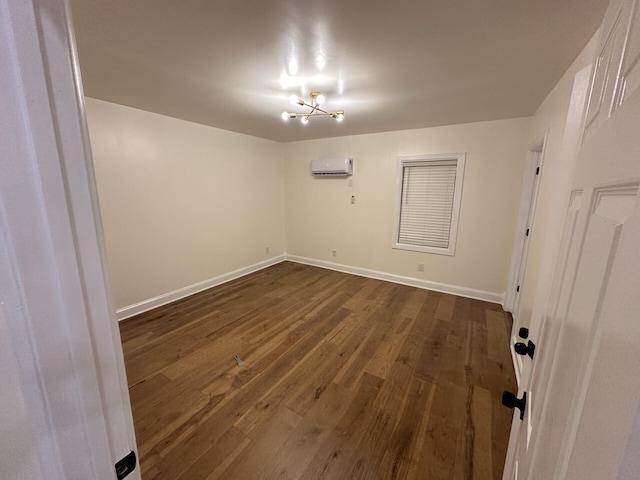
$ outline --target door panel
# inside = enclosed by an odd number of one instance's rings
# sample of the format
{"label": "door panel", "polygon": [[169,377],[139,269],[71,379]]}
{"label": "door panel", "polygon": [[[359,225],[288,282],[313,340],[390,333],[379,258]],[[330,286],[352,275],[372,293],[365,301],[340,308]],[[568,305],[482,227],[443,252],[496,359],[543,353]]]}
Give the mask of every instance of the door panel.
{"label": "door panel", "polygon": [[[572,192],[561,242],[560,249],[558,271],[562,273],[556,278],[552,291],[552,296],[547,313],[539,323],[539,332],[536,332],[536,325],[532,325],[532,337],[537,339],[538,345],[534,363],[528,360],[523,377],[524,388],[519,392],[519,397],[526,390],[528,395],[526,423],[520,422],[519,418],[515,417],[511,435],[517,436],[516,443],[512,446],[516,458],[513,473],[505,472],[505,479],[526,479],[532,453],[529,449],[530,445],[535,445],[537,437],[544,428],[540,424],[543,402],[548,390],[548,380],[553,363],[555,347],[559,334],[559,322],[549,322],[548,319],[557,317],[559,313],[566,314],[571,291],[567,288],[562,290],[563,280],[567,271],[575,272],[577,261],[577,255],[567,257],[571,247],[581,237],[575,233],[584,230],[584,223],[578,224],[579,214],[581,210],[583,193],[580,189]],[[580,251],[577,247],[571,251]]]}
{"label": "door panel", "polygon": [[579,215],[581,211],[583,202],[583,194],[582,190],[574,190],[571,195],[571,198],[565,222],[558,261],[556,278],[553,286],[549,304],[550,306],[549,311],[554,318],[564,317],[569,303],[571,292],[568,284],[565,280],[568,272],[574,272],[576,267],[580,250],[578,246],[584,226],[584,222],[578,224]]}
{"label": "door panel", "polygon": [[[576,411],[566,439],[567,448],[570,453],[562,466],[560,477],[581,479],[586,478],[611,478],[611,473],[616,471],[617,459],[624,448],[624,441],[636,408],[639,382],[629,381],[628,374],[637,377],[639,366],[637,341],[640,330],[636,313],[640,310],[637,290],[640,268],[637,255],[624,254],[637,250],[640,240],[638,210],[632,222],[630,218],[637,206],[638,181],[632,184],[606,188],[596,192],[595,206],[590,228],[600,250],[608,253],[608,260],[604,274],[606,285],[598,294],[597,316],[591,329],[581,383],[581,390],[574,407]],[[603,416],[603,408],[614,414]],[[636,291],[632,291],[629,285],[635,285]],[[636,269],[628,271],[635,264]],[[588,459],[584,452],[589,452]]]}
{"label": "door panel", "polygon": [[611,79],[611,69],[614,62],[614,54],[616,43],[616,37],[615,33],[619,31],[619,22],[616,22],[613,34],[607,38],[597,58],[595,66],[595,73],[592,85],[591,98],[587,114],[584,136],[585,141],[603,120],[603,116],[605,115],[607,94],[615,83],[610,81],[606,82]]}
{"label": "door panel", "polygon": [[[640,25],[637,2],[633,0],[613,0],[603,20],[601,45],[593,75],[581,149],[577,157],[572,192],[546,316],[541,329],[527,387],[536,397],[527,407],[531,413],[530,426],[515,420],[512,432],[518,439],[514,461],[505,471],[517,464],[519,479],[615,479],[624,453],[640,449],[640,435],[629,435],[633,418],[640,409],[640,323],[638,317],[640,306],[640,208],[638,197],[640,170],[640,94],[636,81],[640,51]],[[624,461],[624,478],[640,478],[640,472],[629,472],[631,462]]]}
{"label": "door panel", "polygon": [[[537,446],[529,452],[522,452],[520,471],[528,472],[530,461],[541,455],[546,456],[556,448],[561,440],[563,431],[555,432],[555,446],[550,445],[549,437],[553,435],[553,429],[558,427],[558,422],[553,419],[547,423],[540,423],[551,404],[549,397],[550,392],[548,379],[556,377],[558,368],[564,360],[561,350],[555,347],[564,335],[570,335],[566,329],[561,329],[562,323],[558,319],[566,317],[573,292],[573,282],[568,280],[575,277],[583,244],[583,233],[585,229],[585,220],[580,215],[583,203],[583,191],[577,189],[572,193],[562,238],[557,273],[546,319],[540,332],[536,358],[531,367],[532,371],[528,387],[537,397],[529,403],[528,408],[531,413],[530,436],[530,444]],[[544,463],[540,478],[550,477],[555,465]],[[547,440],[538,444],[537,439],[541,436]],[[565,405],[565,411],[569,408]]]}
{"label": "door panel", "polygon": [[626,97],[633,94],[637,90],[640,85],[640,69],[639,65],[640,61],[640,2],[636,1],[633,6],[633,11],[628,33],[627,40],[621,71],[621,86],[618,90],[618,96],[616,100],[615,108],[623,103]]}
{"label": "door panel", "polygon": [[630,38],[630,15],[635,5],[635,0],[613,0],[604,18],[602,27],[603,41],[596,59],[594,73],[584,131],[583,142],[587,140],[607,119],[622,101],[624,97],[622,80],[620,73],[625,50],[629,51],[628,39]]}

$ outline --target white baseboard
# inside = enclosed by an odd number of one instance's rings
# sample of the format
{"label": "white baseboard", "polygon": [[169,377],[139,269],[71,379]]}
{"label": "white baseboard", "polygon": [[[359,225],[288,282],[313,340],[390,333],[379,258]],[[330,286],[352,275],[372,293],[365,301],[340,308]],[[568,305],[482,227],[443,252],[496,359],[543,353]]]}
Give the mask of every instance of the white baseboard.
{"label": "white baseboard", "polygon": [[504,294],[501,294],[464,287],[440,283],[373,270],[319,260],[287,254],[285,259],[293,262],[300,263],[357,275],[396,283],[460,296],[500,304],[503,302]]}
{"label": "white baseboard", "polygon": [[285,261],[286,257],[284,254],[265,261],[261,262],[196,283],[155,297],[138,303],[121,308],[116,311],[118,322],[125,319],[144,312],[189,296],[210,288],[244,276]]}
{"label": "white baseboard", "polygon": [[292,255],[284,254],[277,257],[261,262],[199,282],[117,310],[117,317],[119,321],[200,292],[213,287],[241,277],[287,260],[298,263],[310,265],[360,276],[426,289],[499,304],[503,302],[504,294],[501,294],[469,288],[435,282],[357,267]]}

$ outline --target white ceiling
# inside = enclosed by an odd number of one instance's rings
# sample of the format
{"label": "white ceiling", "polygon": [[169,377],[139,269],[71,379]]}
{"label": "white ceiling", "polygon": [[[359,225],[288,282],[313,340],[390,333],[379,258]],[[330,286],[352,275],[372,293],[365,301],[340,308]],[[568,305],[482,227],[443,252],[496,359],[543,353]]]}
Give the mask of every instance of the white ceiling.
{"label": "white ceiling", "polygon": [[[180,0],[71,0],[85,94],[100,99],[234,131],[280,141],[288,141],[453,124],[531,115],[597,29],[608,1],[602,0],[322,0],[314,2],[298,0]],[[297,111],[287,100],[292,93],[303,95],[318,89],[326,95],[326,109],[345,109],[345,118],[341,124],[330,118],[314,118],[306,126],[295,120],[284,122],[279,115],[284,110]]]}

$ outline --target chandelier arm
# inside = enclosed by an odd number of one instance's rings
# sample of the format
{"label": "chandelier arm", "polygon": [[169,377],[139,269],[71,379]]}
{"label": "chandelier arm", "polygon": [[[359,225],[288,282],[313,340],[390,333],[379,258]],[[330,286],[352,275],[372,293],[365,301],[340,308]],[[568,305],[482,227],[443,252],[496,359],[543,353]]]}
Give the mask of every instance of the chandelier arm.
{"label": "chandelier arm", "polygon": [[322,113],[316,113],[300,114],[298,115],[305,116],[333,116],[334,114],[335,113],[324,112]]}
{"label": "chandelier arm", "polygon": [[344,114],[344,110],[338,110],[334,112],[330,112],[320,108],[319,103],[315,100],[319,92],[312,92],[312,97],[311,104],[307,103],[302,99],[298,97],[296,104],[298,105],[307,107],[311,109],[308,113],[287,113],[288,118],[296,118],[300,117],[308,120],[309,117],[322,116],[330,116],[337,119],[341,120]]}
{"label": "chandelier arm", "polygon": [[[320,108],[319,106],[315,105],[316,106],[307,103],[303,101],[303,106],[305,106],[311,108],[311,110],[310,114],[314,112],[314,111],[318,111],[323,112],[323,113],[328,115],[332,115],[332,113],[326,111]],[[304,115],[302,112],[300,115]]]}

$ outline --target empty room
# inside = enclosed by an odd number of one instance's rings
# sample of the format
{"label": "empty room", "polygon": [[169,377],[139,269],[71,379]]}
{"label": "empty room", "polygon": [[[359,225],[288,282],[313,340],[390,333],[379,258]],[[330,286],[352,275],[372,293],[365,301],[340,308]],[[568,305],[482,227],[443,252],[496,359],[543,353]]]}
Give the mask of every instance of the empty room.
{"label": "empty room", "polygon": [[147,480],[310,479],[632,479],[640,477],[640,321],[640,204],[640,0],[346,2],[277,0],[256,2],[116,0],[2,0],[2,168],[0,196],[0,351],[3,479],[142,479]]}

